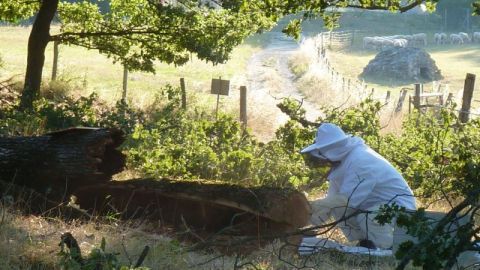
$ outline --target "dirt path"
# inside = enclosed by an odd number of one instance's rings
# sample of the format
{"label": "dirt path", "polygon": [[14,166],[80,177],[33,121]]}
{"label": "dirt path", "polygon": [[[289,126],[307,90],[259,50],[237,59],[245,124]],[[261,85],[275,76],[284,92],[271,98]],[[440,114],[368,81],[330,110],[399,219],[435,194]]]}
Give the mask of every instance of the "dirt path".
{"label": "dirt path", "polygon": [[291,98],[299,100],[303,100],[303,107],[307,112],[307,119],[314,121],[320,114],[320,112],[315,105],[305,100],[303,95],[299,92],[295,85],[295,76],[290,70],[288,66],[288,58],[299,48],[298,44],[279,33],[272,38],[270,43],[262,50],[254,54],[249,61],[247,69],[248,100],[249,108],[249,125],[257,136],[264,140],[268,140],[273,138],[276,129],[288,121],[288,116],[280,111],[276,104],[280,103],[282,98]]}

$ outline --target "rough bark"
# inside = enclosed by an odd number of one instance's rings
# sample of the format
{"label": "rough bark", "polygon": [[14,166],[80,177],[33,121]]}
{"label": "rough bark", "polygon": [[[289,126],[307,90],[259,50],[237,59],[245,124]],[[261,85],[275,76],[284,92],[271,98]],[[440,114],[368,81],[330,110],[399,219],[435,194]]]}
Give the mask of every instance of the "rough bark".
{"label": "rough bark", "polygon": [[[0,194],[4,199],[11,196],[13,202],[21,202],[22,208],[28,212],[52,215],[64,215],[68,218],[75,217],[118,213],[120,218],[127,219],[138,218],[153,221],[152,224],[159,224],[159,229],[164,231],[166,225],[189,232],[193,235],[208,237],[223,235],[234,237],[252,236],[259,241],[250,248],[258,248],[259,244],[271,240],[273,236],[293,231],[306,225],[310,217],[310,207],[304,195],[296,190],[267,187],[256,187],[248,188],[240,186],[215,182],[201,181],[172,181],[168,179],[142,179],[123,181],[111,181],[112,175],[122,170],[125,163],[124,156],[116,149],[123,141],[123,134],[116,129],[93,128],[72,128],[35,137],[0,137]],[[79,208],[71,208],[67,202],[71,198]]]}
{"label": "rough bark", "polygon": [[33,101],[38,97],[42,78],[42,73],[45,60],[45,52],[47,44],[51,40],[50,31],[50,26],[58,7],[59,0],[43,0],[41,3],[40,8],[35,19],[29,38],[28,45],[27,65],[24,86],[21,98],[20,107],[21,109],[26,110],[33,108]]}
{"label": "rough bark", "polygon": [[31,188],[42,194],[47,194],[49,198],[61,199],[61,196],[66,196],[72,191],[81,186],[109,181],[112,175],[123,170],[125,162],[123,154],[116,149],[123,141],[123,136],[121,132],[114,129],[92,128],[72,128],[35,137],[0,137],[0,180]]}
{"label": "rough bark", "polygon": [[221,230],[230,234],[241,235],[259,235],[281,233],[294,230],[307,224],[310,217],[310,207],[304,195],[296,190],[264,187],[246,188],[238,186],[225,184],[200,182],[177,182],[166,179],[157,180],[153,179],[139,179],[141,180],[118,181],[83,187],[74,192],[78,205],[82,208],[97,214],[114,213],[122,214],[122,218],[147,218],[163,224],[168,224],[178,227],[186,226],[192,229],[199,229],[214,233]]}

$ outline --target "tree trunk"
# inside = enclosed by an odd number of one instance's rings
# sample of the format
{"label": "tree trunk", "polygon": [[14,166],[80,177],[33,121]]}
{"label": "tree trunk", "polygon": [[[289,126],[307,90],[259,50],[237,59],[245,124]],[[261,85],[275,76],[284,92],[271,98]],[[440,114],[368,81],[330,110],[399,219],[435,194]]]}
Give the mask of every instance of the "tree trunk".
{"label": "tree trunk", "polygon": [[90,128],[74,128],[34,137],[0,137],[0,180],[31,188],[48,197],[55,200],[61,200],[77,188],[81,186],[109,181],[112,175],[123,170],[125,162],[123,153],[115,149],[123,142],[123,135],[120,131],[112,129]]}
{"label": "tree trunk", "polygon": [[[282,234],[291,232],[308,224],[311,209],[307,200],[303,194],[295,190],[266,187],[253,187],[249,188],[223,183],[203,181],[186,181],[178,182],[165,179],[144,179],[121,181],[111,181],[112,175],[121,171],[125,163],[125,157],[117,148],[123,141],[123,135],[119,130],[100,128],[72,128],[34,137],[0,137],[0,193],[6,199],[10,195],[15,202],[25,202],[26,208],[36,213],[59,214],[65,213],[69,217],[93,214],[109,215],[118,213],[120,218],[137,218],[148,219],[161,225],[159,229],[165,224],[186,230],[187,239],[202,237],[248,237],[256,243],[250,248],[257,248]],[[76,203],[83,211],[65,203],[74,194]],[[300,241],[297,235],[288,238],[291,243]]]}
{"label": "tree trunk", "polygon": [[45,49],[51,37],[49,32],[51,23],[57,10],[59,0],[43,0],[41,2],[39,11],[36,17],[29,37],[28,46],[27,65],[24,86],[21,98],[20,107],[23,110],[27,110],[33,108],[33,101],[38,97],[42,78],[42,74],[45,58]]}
{"label": "tree trunk", "polygon": [[264,235],[279,234],[294,230],[307,225],[310,218],[310,207],[308,201],[302,193],[294,190],[269,187],[255,187],[247,188],[239,186],[205,181],[182,181],[178,182],[165,179],[140,179],[136,180],[115,181],[83,187],[73,192],[80,207],[98,214],[119,213],[124,218],[146,218],[164,224],[169,224],[174,226],[215,233],[221,231],[225,233],[236,235]]}

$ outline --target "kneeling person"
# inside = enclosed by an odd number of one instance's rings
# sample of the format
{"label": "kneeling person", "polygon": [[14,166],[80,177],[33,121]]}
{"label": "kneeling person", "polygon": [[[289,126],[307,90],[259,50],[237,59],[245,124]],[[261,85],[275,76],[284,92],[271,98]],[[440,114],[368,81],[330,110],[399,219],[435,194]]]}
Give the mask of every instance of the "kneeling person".
{"label": "kneeling person", "polygon": [[356,215],[338,224],[349,241],[358,241],[358,245],[370,248],[391,248],[393,244],[393,224],[380,225],[374,219],[380,206],[393,203],[410,210],[416,210],[416,203],[412,192],[408,185],[401,175],[390,163],[364,143],[363,139],[345,134],[343,130],[334,124],[324,123],[318,129],[314,143],[300,152],[306,154],[311,164],[318,166],[330,165],[331,169],[327,177],[329,185],[326,197],[312,202],[312,223],[317,226],[325,222],[330,216],[337,220],[353,213],[357,210],[362,210],[361,214]]}

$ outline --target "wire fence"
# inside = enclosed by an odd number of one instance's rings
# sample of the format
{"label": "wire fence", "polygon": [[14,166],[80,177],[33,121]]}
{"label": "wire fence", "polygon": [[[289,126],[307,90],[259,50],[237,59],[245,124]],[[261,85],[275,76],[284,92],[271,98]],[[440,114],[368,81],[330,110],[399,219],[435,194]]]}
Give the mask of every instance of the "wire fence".
{"label": "wire fence", "polygon": [[324,76],[330,84],[333,90],[346,94],[359,100],[363,100],[368,97],[375,99],[388,101],[391,96],[390,91],[385,94],[378,95],[373,87],[369,87],[364,81],[357,78],[352,78],[345,75],[338,71],[332,64],[330,60],[329,53],[332,49],[331,44],[344,44],[341,46],[350,46],[354,37],[356,31],[351,31],[347,32],[327,32],[321,33],[314,37],[304,40],[301,45],[301,48],[310,54],[311,52],[315,52],[314,58],[312,60],[317,67],[321,69]]}
{"label": "wire fence", "polygon": [[[398,100],[393,102],[392,93],[397,94],[397,89],[390,90],[386,93],[376,93],[375,89],[367,84],[362,80],[346,76],[337,70],[330,61],[329,52],[333,50],[352,46],[356,36],[360,36],[359,31],[344,31],[340,32],[324,32],[303,41],[301,47],[305,49],[309,52],[316,52],[312,59],[323,72],[324,76],[330,83],[332,89],[355,98],[359,100],[363,100],[368,97],[373,99],[382,101],[387,105],[391,105],[390,107],[395,114],[402,112],[407,100],[410,112],[412,107],[425,111],[425,108],[442,108],[454,111],[460,114],[465,114],[472,118],[480,116],[480,100],[472,99],[475,75],[471,74],[473,77],[470,93],[466,93],[467,81],[464,89],[459,89],[452,94],[449,84],[437,81],[432,82],[430,91],[423,91],[425,85],[421,84],[421,93],[415,93],[415,86],[411,88],[405,87],[401,88],[398,92]],[[417,99],[416,94],[419,94],[418,99],[420,103],[416,104],[413,101]],[[457,108],[459,103],[463,109]]]}

